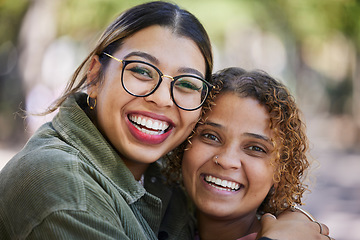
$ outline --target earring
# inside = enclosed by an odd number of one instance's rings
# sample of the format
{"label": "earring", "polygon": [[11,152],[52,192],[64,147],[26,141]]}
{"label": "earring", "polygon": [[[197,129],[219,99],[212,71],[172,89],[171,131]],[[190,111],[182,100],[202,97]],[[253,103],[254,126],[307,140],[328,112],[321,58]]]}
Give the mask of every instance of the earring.
{"label": "earring", "polygon": [[216,165],[221,165],[217,162],[219,161],[217,159],[220,157],[217,155],[215,156],[214,157],[214,161]]}
{"label": "earring", "polygon": [[92,105],[90,105],[90,97],[88,94],[87,99],[87,105],[89,106],[90,110],[93,110],[96,106],[96,98],[94,98],[94,104]]}

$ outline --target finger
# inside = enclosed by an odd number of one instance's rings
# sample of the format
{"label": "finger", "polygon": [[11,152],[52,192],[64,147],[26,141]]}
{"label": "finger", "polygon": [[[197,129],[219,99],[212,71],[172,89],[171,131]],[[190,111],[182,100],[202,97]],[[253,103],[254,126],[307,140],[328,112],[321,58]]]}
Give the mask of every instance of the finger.
{"label": "finger", "polygon": [[328,235],[322,235],[322,238],[320,239],[325,240],[336,240]]}
{"label": "finger", "polygon": [[322,228],[322,233],[321,234],[325,235],[329,235],[330,231],[329,233],[329,228],[327,227],[328,226],[322,223],[318,223],[321,224]]}
{"label": "finger", "polygon": [[[317,222],[311,222],[311,221],[307,215],[303,214],[304,213],[300,211],[296,211],[286,210],[278,216],[277,215],[277,219],[282,220],[290,219],[294,220],[296,219],[301,220],[305,220],[310,222],[308,223],[314,223],[316,224],[311,224],[315,230],[316,229],[319,233],[326,235],[329,235],[329,229],[325,224]],[[322,231],[321,233],[321,229],[322,227]],[[319,225],[320,224],[322,225]]]}
{"label": "finger", "polygon": [[310,221],[307,216],[302,213],[298,211],[295,211],[287,210],[285,211],[278,216],[277,217],[278,219],[282,219],[284,220],[288,219],[295,220],[306,220]]}
{"label": "finger", "polygon": [[[274,214],[268,213],[266,213],[262,216],[261,221],[272,221],[277,220],[276,216],[272,215]],[[272,219],[273,220],[268,220],[268,219]]]}
{"label": "finger", "polygon": [[323,234],[323,229],[322,224],[317,221],[312,221],[318,225],[320,234]]}
{"label": "finger", "polygon": [[321,223],[317,221],[314,221],[312,225],[314,228],[315,229],[321,234],[324,235],[329,235],[329,229],[326,225]]}
{"label": "finger", "polygon": [[308,212],[305,210],[301,208],[297,205],[295,205],[291,207],[290,210],[295,212],[296,211],[300,212],[309,218],[309,221],[310,219],[313,223],[314,222],[316,221],[314,217]]}

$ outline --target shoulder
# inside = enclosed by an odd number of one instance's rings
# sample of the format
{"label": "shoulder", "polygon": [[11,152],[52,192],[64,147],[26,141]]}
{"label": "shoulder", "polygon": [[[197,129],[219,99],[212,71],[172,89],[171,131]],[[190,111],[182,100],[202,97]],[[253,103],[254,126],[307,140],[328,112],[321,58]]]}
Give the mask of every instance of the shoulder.
{"label": "shoulder", "polygon": [[[43,126],[28,142],[22,150],[14,156],[2,170],[0,174],[1,185],[4,186],[11,187],[13,191],[30,190],[28,189],[34,190],[39,189],[48,184],[57,184],[57,180],[60,176],[64,180],[65,174],[70,176],[76,171],[77,163],[79,162],[78,151],[64,142],[53,132],[49,126]],[[0,193],[4,189],[0,188]]]}
{"label": "shoulder", "polygon": [[50,128],[46,127],[36,134],[27,144],[22,151],[15,155],[0,173],[0,219],[6,219],[8,231],[13,232],[21,232],[26,231],[36,225],[52,212],[64,209],[75,210],[84,210],[86,201],[84,190],[84,184],[79,173],[80,161],[77,151],[70,146],[65,144],[52,133]]}

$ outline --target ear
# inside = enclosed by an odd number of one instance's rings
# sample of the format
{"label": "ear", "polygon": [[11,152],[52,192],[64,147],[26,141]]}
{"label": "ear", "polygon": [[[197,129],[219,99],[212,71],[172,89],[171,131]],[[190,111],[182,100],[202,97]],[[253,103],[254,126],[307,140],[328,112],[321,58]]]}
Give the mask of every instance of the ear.
{"label": "ear", "polygon": [[[89,84],[92,82],[96,81],[99,76],[101,68],[101,64],[99,60],[99,56],[97,55],[96,55],[92,57],[90,64],[89,69],[87,73],[87,84]],[[99,82],[88,87],[87,92],[90,96],[92,98],[96,98],[98,94],[99,90]]]}

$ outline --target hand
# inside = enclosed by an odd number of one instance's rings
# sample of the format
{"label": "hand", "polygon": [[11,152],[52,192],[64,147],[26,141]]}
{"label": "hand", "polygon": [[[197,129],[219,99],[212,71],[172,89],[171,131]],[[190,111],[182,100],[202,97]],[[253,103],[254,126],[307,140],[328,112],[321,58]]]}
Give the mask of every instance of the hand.
{"label": "hand", "polygon": [[333,240],[329,236],[329,228],[324,224],[319,223],[311,221],[307,216],[302,213],[298,211],[293,211],[287,210],[278,216],[277,218],[271,214],[264,214],[261,220],[262,229],[260,231],[257,236],[257,239],[261,237],[267,237],[272,239],[283,240],[301,240],[305,239],[322,240]]}

